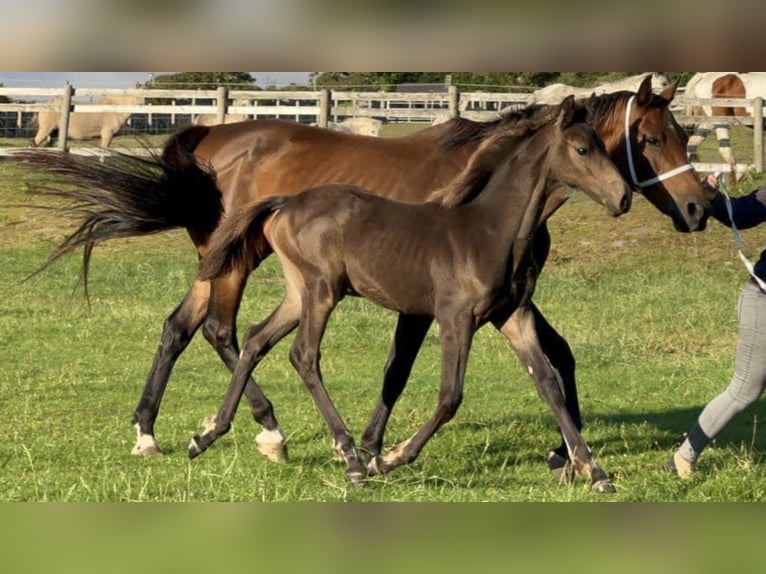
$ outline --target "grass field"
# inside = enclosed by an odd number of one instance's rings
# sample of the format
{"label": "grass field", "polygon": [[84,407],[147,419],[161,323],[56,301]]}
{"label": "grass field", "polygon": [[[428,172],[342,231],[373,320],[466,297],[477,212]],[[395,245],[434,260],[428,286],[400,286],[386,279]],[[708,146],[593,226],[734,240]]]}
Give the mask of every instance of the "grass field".
{"label": "grass field", "polygon": [[[76,290],[80,261],[72,256],[25,282],[74,223],[31,204],[42,201],[24,194],[24,182],[38,178],[4,161],[0,162],[0,399],[7,432],[0,448],[0,501],[766,501],[762,403],[744,414],[706,452],[692,481],[682,482],[662,471],[663,463],[705,402],[725,386],[731,374],[736,329],[735,304],[746,274],[736,256],[729,230],[714,221],[701,234],[681,235],[641,197],[628,215],[614,220],[584,197],[574,197],[550,222],[554,247],[534,298],[554,326],[568,339],[578,360],[578,386],[586,426],[583,433],[617,488],[615,496],[592,495],[585,480],[566,487],[556,485],[543,463],[546,450],[559,443],[553,418],[504,340],[489,326],[478,333],[469,363],[464,402],[456,418],[432,440],[415,463],[356,488],[346,484],[342,467],[331,460],[330,434],[286,358],[291,337],[277,347],[255,372],[289,436],[291,462],[276,466],[257,455],[252,441],[258,429],[243,406],[232,431],[203,456],[190,462],[185,451],[189,439],[219,404],[230,376],[203,338],[198,336],[178,362],[168,388],[155,432],[165,457],[140,460],[129,455],[135,437],[130,421],[159,339],[163,320],[185,293],[195,270],[196,253],[182,232],[116,242],[96,250],[91,272],[91,310]],[[323,348],[323,370],[328,388],[354,434],[360,435],[375,402],[395,316],[363,301],[347,299],[333,316]],[[431,332],[389,427],[387,445],[408,437],[433,413],[439,377],[438,337]],[[272,257],[252,276],[240,316],[240,331],[269,312],[283,293],[278,262]],[[762,228],[744,233],[747,254],[754,259],[766,242]],[[753,188],[762,176],[743,179],[741,190]]]}

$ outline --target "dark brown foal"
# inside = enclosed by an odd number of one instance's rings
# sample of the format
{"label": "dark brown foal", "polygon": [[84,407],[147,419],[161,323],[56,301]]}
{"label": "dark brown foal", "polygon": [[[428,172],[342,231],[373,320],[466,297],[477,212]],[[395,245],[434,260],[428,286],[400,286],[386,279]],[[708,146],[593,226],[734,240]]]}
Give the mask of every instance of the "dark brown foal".
{"label": "dark brown foal", "polygon": [[[630,209],[630,191],[591,127],[577,118],[573,98],[567,98],[561,106],[550,107],[533,120],[490,138],[480,146],[459,178],[449,188],[442,203],[408,204],[385,199],[350,185],[326,185],[294,196],[271,198],[225,220],[212,238],[201,265],[200,278],[211,280],[250,257],[248,251],[252,238],[263,231],[283,266],[287,294],[267,320],[248,330],[232,382],[212,427],[192,439],[188,454],[194,459],[230,429],[233,416],[252,371],[271,348],[297,326],[298,331],[289,356],[333,434],[336,450],[344,456],[350,481],[360,483],[366,475],[386,472],[414,460],[434,433],[455,415],[463,396],[463,384],[472,338],[477,329],[488,322],[505,326],[517,351],[537,385],[538,391],[554,412],[577,470],[590,476],[594,490],[611,491],[608,477],[597,465],[576,424],[568,414],[560,385],[538,342],[532,312],[515,313],[530,302],[537,274],[531,247],[548,199],[557,196],[563,187],[582,189],[616,216]],[[347,294],[359,295],[408,317],[431,317],[439,324],[442,349],[442,379],[435,413],[414,436],[382,455],[372,457],[365,468],[350,433],[324,387],[319,362],[321,340],[333,308]]]}

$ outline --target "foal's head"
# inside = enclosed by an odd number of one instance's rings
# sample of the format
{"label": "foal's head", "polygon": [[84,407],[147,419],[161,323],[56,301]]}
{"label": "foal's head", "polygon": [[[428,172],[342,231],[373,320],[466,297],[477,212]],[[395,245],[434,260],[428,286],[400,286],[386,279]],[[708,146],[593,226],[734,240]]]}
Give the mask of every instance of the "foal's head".
{"label": "foal's head", "polygon": [[607,154],[603,143],[591,125],[585,123],[585,110],[575,104],[574,97],[569,95],[557,109],[557,119],[552,127],[545,130],[550,135],[545,143],[549,148],[547,159],[550,178],[558,183],[584,192],[597,202],[604,204],[609,212],[615,216],[622,214],[629,210],[631,203],[631,189]]}

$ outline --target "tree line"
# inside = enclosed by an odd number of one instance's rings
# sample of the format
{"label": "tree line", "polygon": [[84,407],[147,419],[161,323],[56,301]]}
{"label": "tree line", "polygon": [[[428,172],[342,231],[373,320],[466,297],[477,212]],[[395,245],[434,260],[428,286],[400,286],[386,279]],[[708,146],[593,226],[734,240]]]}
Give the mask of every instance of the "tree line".
{"label": "tree line", "polygon": [[[538,88],[553,83],[563,83],[580,87],[591,87],[603,82],[615,81],[639,72],[311,72],[308,85],[291,85],[290,89],[311,89],[315,87],[350,88],[361,90],[390,90],[401,84],[451,84],[468,89],[506,90],[510,87]],[[181,72],[155,76],[144,87],[209,90],[223,85],[232,89],[268,89],[274,86],[258,86],[255,78],[248,72]],[[672,81],[680,79],[683,86],[693,72],[662,72]]]}

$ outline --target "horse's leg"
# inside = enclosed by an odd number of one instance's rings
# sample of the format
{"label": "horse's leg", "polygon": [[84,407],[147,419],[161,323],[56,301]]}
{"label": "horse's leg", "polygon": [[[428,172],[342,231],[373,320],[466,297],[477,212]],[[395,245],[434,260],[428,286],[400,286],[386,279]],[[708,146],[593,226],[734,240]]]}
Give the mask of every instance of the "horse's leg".
{"label": "horse's leg", "polygon": [[154,437],[154,426],[165,390],[173,367],[177,359],[187,346],[202,322],[207,308],[210,290],[209,282],[195,281],[191,288],[181,303],[164,322],[161,341],[146,381],[144,389],[134,413],[133,421],[138,433],[137,441],[131,452],[135,455],[156,455],[161,454]]}
{"label": "horse's leg", "polygon": [[592,490],[599,492],[613,492],[614,489],[605,473],[596,463],[591,451],[568,412],[560,378],[544,354],[536,331],[534,314],[529,306],[521,306],[507,318],[495,322],[495,326],[510,340],[515,351],[533,379],[539,396],[549,404],[555,416],[567,447],[568,453],[578,474],[590,476]]}
{"label": "horse's leg", "polygon": [[289,290],[281,304],[261,323],[249,329],[246,335],[241,356],[234,370],[231,382],[221,406],[213,421],[207,423],[202,434],[193,436],[188,448],[189,457],[194,458],[206,450],[220,437],[228,432],[245,388],[248,384],[257,388],[257,384],[251,379],[252,372],[273,346],[295,329],[299,321],[301,308],[300,299],[293,290]]}
{"label": "horse's leg", "polygon": [[112,127],[103,127],[101,134],[101,148],[108,148],[113,140],[115,133]]}
{"label": "horse's leg", "polygon": [[384,372],[382,391],[367,427],[362,436],[361,447],[364,454],[370,459],[381,454],[384,432],[392,410],[406,384],[418,352],[433,321],[432,317],[399,314],[395,334]]}
{"label": "horse's leg", "polygon": [[689,161],[698,161],[699,157],[697,151],[698,146],[707,138],[712,128],[711,124],[703,123],[696,126],[692,134],[689,138],[687,144],[687,154],[689,158]]}
{"label": "horse's leg", "polygon": [[365,471],[358,454],[352,436],[333,403],[323,383],[320,367],[320,344],[330,315],[336,303],[336,299],[331,294],[333,289],[327,284],[318,284],[308,288],[305,303],[296,337],[290,352],[290,361],[302,379],[330,430],[333,436],[335,452],[342,456],[347,465],[346,476],[353,484],[362,484],[365,477]]}
{"label": "horse's leg", "polygon": [[[552,366],[559,374],[563,387],[566,409],[578,430],[583,430],[575,377],[575,358],[568,343],[550,324],[535,305],[531,303],[531,308],[534,316],[535,326],[542,349]],[[567,468],[568,452],[563,437],[559,447],[550,451],[547,458],[549,468],[556,478],[565,483],[568,478]]]}
{"label": "horse's leg", "polygon": [[[236,335],[236,319],[247,280],[247,273],[236,270],[212,282],[209,307],[203,326],[203,334],[229,369],[233,373],[238,363],[240,353]],[[247,381],[244,391],[254,418],[264,429],[256,438],[256,446],[263,455],[275,462],[281,462],[287,460],[287,454],[284,436],[275,417],[272,404],[252,378]]]}
{"label": "horse's leg", "polygon": [[466,312],[458,314],[440,322],[442,354],[442,370],[441,383],[436,411],[432,417],[412,438],[397,445],[384,455],[374,457],[368,466],[369,476],[388,472],[401,465],[410,463],[415,460],[425,445],[444,424],[453,418],[462,401],[464,377],[474,329],[472,314]]}
{"label": "horse's leg", "polygon": [[734,157],[732,149],[729,128],[727,124],[715,124],[715,131],[718,142],[719,151],[725,162],[727,162],[730,167],[730,180],[732,183],[736,183],[736,160]]}

